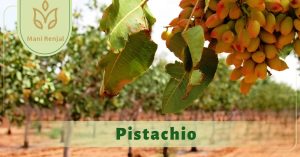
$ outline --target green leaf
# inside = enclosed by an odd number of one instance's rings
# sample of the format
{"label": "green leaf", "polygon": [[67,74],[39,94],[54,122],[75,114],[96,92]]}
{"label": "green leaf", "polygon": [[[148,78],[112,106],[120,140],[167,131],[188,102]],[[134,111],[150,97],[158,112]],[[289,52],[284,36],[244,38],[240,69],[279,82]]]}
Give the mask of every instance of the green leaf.
{"label": "green leaf", "polygon": [[[218,64],[218,60],[217,55],[213,50],[209,49],[204,49],[199,66],[199,69],[203,77],[202,82],[198,85],[189,87],[188,84],[190,80],[189,73],[184,71],[184,64],[177,62],[175,64],[171,64],[167,66],[167,71],[172,77],[165,90],[163,98],[163,107],[162,109],[164,113],[176,113],[180,112],[184,109],[192,104],[208,86],[213,79],[217,69]],[[179,78],[179,73],[181,75]],[[186,92],[188,89],[188,93]]]}
{"label": "green leaf", "polygon": [[176,61],[175,64],[168,64],[166,67],[166,72],[173,78],[177,79],[181,79],[185,72],[185,70],[183,66],[182,67],[182,63]]}
{"label": "green leaf", "polygon": [[194,70],[191,74],[190,78],[189,85],[200,85],[203,78],[203,76],[202,72],[198,70]]}
{"label": "green leaf", "polygon": [[293,44],[289,44],[290,45],[286,45],[285,48],[284,46],[282,50],[281,48],[279,55],[281,56],[279,57],[285,58],[292,52],[294,48]]}
{"label": "green leaf", "polygon": [[139,32],[143,30],[147,30],[150,31],[152,26],[155,22],[155,20],[149,11],[146,5],[147,0],[113,0],[112,4],[106,9],[100,22],[101,29],[108,34],[108,42],[113,49],[118,51],[113,52],[117,53],[122,50],[125,46],[128,38],[131,34]]}
{"label": "green leaf", "polygon": [[22,81],[22,73],[19,71],[17,71],[16,74],[17,80]]}
{"label": "green leaf", "polygon": [[196,67],[198,64],[201,58],[202,53],[204,45],[205,38],[204,36],[204,32],[201,26],[196,26],[192,28],[191,28],[186,31],[182,33],[182,35],[189,48],[193,64],[193,67]]}
{"label": "green leaf", "polygon": [[148,21],[150,26],[149,27],[151,30],[151,27],[155,24],[156,20],[153,15],[150,11],[149,7],[146,5],[144,5],[144,12],[146,17]]}
{"label": "green leaf", "polygon": [[148,31],[143,31],[129,36],[129,40],[125,47],[123,51],[117,54],[111,53],[107,54],[102,60],[100,64],[102,65],[106,65],[105,69],[104,80],[101,89],[101,95],[111,97],[118,95],[121,89],[127,84],[135,80],[139,76],[143,74],[151,65],[154,59],[155,51],[156,53],[157,46],[154,42],[150,40],[150,35]]}
{"label": "green leaf", "polygon": [[181,60],[185,59],[184,58],[184,51],[187,45],[185,41],[182,36],[182,34],[183,33],[180,32],[176,33],[172,36],[170,38],[168,42],[167,41],[167,46],[170,51],[174,53],[176,57],[177,57]]}
{"label": "green leaf", "polygon": [[21,81],[23,82],[23,87],[26,88],[31,88],[31,82],[29,78],[25,78]]}
{"label": "green leaf", "polygon": [[[191,28],[184,32],[183,33],[182,35],[184,39],[188,46],[189,51],[184,51],[190,55],[184,55],[186,56],[184,62],[186,69],[186,71],[191,72],[190,77],[189,84],[187,89],[193,88],[191,86],[197,85],[201,84],[202,79],[202,74],[200,71],[196,70],[191,71],[193,70],[191,69],[197,67],[201,59],[201,57],[203,50],[205,38],[204,36],[204,32],[201,26],[197,26],[192,28]],[[193,67],[191,68],[188,67],[191,66]],[[189,92],[188,89],[187,92]]]}

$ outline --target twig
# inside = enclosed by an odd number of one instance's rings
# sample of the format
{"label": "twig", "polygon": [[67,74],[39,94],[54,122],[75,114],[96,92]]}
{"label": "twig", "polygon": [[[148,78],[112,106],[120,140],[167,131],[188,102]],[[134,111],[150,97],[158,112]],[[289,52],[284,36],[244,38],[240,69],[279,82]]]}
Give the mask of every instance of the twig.
{"label": "twig", "polygon": [[197,0],[197,1],[190,16],[187,24],[184,30],[182,31],[185,32],[188,28],[190,24],[191,20],[191,18],[192,18],[195,11],[199,4],[200,0]]}

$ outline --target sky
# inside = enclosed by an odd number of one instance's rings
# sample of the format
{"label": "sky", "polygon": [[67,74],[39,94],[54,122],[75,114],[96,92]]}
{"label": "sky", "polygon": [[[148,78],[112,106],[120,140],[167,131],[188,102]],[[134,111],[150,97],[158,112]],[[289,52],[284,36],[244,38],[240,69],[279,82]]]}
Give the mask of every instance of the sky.
{"label": "sky", "polygon": [[[177,17],[181,10],[178,6],[180,0],[149,0],[148,4],[152,13],[156,18],[156,24],[154,25],[152,37],[154,41],[158,44],[158,48],[156,56],[156,60],[163,59],[169,62],[174,62],[176,59],[172,52],[171,52],[166,48],[165,43],[161,38],[161,34],[164,30],[164,26],[167,26],[170,21],[174,18]],[[288,64],[290,68],[282,72],[272,71],[271,79],[276,80],[274,81],[285,83],[291,86],[296,89],[300,89],[300,78],[299,73],[296,69],[300,67],[299,63],[296,58],[292,54],[285,59]],[[17,17],[17,12],[16,6],[17,0],[0,0],[0,27],[9,30],[14,30]],[[101,17],[100,13],[96,11],[90,11],[86,5],[90,0],[73,0],[73,10],[79,10],[82,14],[82,19],[77,23],[82,27],[90,25],[97,26],[98,23],[95,17]],[[112,0],[98,0],[99,5],[109,5]]]}

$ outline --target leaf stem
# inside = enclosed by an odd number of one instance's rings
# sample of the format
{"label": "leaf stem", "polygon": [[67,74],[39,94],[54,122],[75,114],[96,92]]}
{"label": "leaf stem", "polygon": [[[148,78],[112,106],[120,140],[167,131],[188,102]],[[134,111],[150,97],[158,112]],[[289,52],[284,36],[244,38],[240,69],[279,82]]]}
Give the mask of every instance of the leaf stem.
{"label": "leaf stem", "polygon": [[149,0],[146,0],[142,1],[142,2],[140,6],[143,8],[144,6]]}
{"label": "leaf stem", "polygon": [[199,4],[200,0],[197,0],[197,1],[190,16],[187,24],[184,30],[183,31],[183,32],[187,31],[188,28],[191,21],[191,17],[192,18],[194,13],[196,9]]}

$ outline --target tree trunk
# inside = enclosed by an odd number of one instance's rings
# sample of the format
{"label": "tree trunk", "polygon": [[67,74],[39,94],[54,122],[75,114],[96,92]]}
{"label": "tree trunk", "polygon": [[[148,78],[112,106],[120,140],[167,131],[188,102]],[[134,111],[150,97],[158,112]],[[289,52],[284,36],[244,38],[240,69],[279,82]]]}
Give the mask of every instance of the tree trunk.
{"label": "tree trunk", "polygon": [[64,128],[65,128],[64,133],[64,144],[63,157],[71,157],[71,153],[70,149],[71,145],[72,129],[73,128],[72,126],[72,122],[71,113],[69,111],[71,110],[72,106],[70,104],[66,104],[66,111],[65,120],[67,120],[63,123],[65,123]]}
{"label": "tree trunk", "polygon": [[96,138],[96,129],[97,127],[96,126],[97,122],[95,120],[93,123],[93,138]]}
{"label": "tree trunk", "polygon": [[192,147],[190,151],[193,152],[197,152],[197,150],[198,152],[197,147]]}
{"label": "tree trunk", "polygon": [[211,114],[212,124],[212,132],[210,138],[210,143],[213,144],[215,143],[214,137],[215,133],[215,117],[214,112],[211,111],[210,116]]}
{"label": "tree trunk", "polygon": [[[130,118],[132,121],[136,121],[138,118],[140,111],[141,113],[142,108],[140,104],[142,104],[142,100],[138,101],[137,101],[132,98],[131,100],[133,104],[133,109],[132,111],[134,112],[130,113]],[[132,157],[133,155],[132,151],[132,147],[129,147],[128,150],[128,157]],[[129,144],[130,146],[130,143],[128,140]]]}
{"label": "tree trunk", "polygon": [[[193,121],[197,121],[199,117],[199,110],[195,109],[193,115]],[[197,150],[198,152],[197,147],[195,147],[195,143],[193,142],[192,146],[190,151],[193,152],[197,152]]]}
{"label": "tree trunk", "polygon": [[53,111],[53,118],[55,122],[59,117],[58,114],[60,114],[56,112],[60,112],[57,110],[59,110],[56,106],[55,104],[53,107],[52,113]]}
{"label": "tree trunk", "polygon": [[64,139],[65,135],[64,130],[64,123],[66,122],[63,122],[61,130],[61,138],[60,142],[63,143],[64,143]]}
{"label": "tree trunk", "polygon": [[65,136],[64,143],[63,157],[70,157],[71,155],[70,148],[72,133],[72,121],[70,121],[70,120],[68,117],[69,121],[66,121],[65,123],[64,138]]}
{"label": "tree trunk", "polygon": [[128,152],[128,157],[133,157],[132,149],[133,148],[129,147]]}
{"label": "tree trunk", "polygon": [[65,139],[65,131],[66,121],[68,121],[68,117],[67,113],[68,115],[67,111],[64,112],[66,112],[64,116],[64,122],[62,122],[61,131],[61,138],[60,142],[63,143],[64,143]]}
{"label": "tree trunk", "polygon": [[26,118],[25,123],[24,138],[24,143],[23,148],[25,148],[25,149],[29,147],[29,142],[28,137],[30,125],[30,123],[31,117],[30,119],[31,113],[31,108],[29,104],[27,103],[25,106],[25,120]]}
{"label": "tree trunk", "polygon": [[42,129],[42,121],[43,115],[42,111],[43,113],[42,109],[39,109],[38,112],[38,117],[39,121],[38,126],[38,133],[41,133]]}
{"label": "tree trunk", "polygon": [[11,123],[9,119],[8,121],[8,126],[7,135],[11,135],[12,134],[11,129]]}
{"label": "tree trunk", "polygon": [[[163,157],[168,157],[169,156],[168,151],[168,147],[163,147]],[[170,115],[165,115],[165,121],[170,121],[171,118]]]}
{"label": "tree trunk", "polygon": [[163,150],[163,157],[168,157],[169,156],[168,153],[168,147],[164,147]]}

